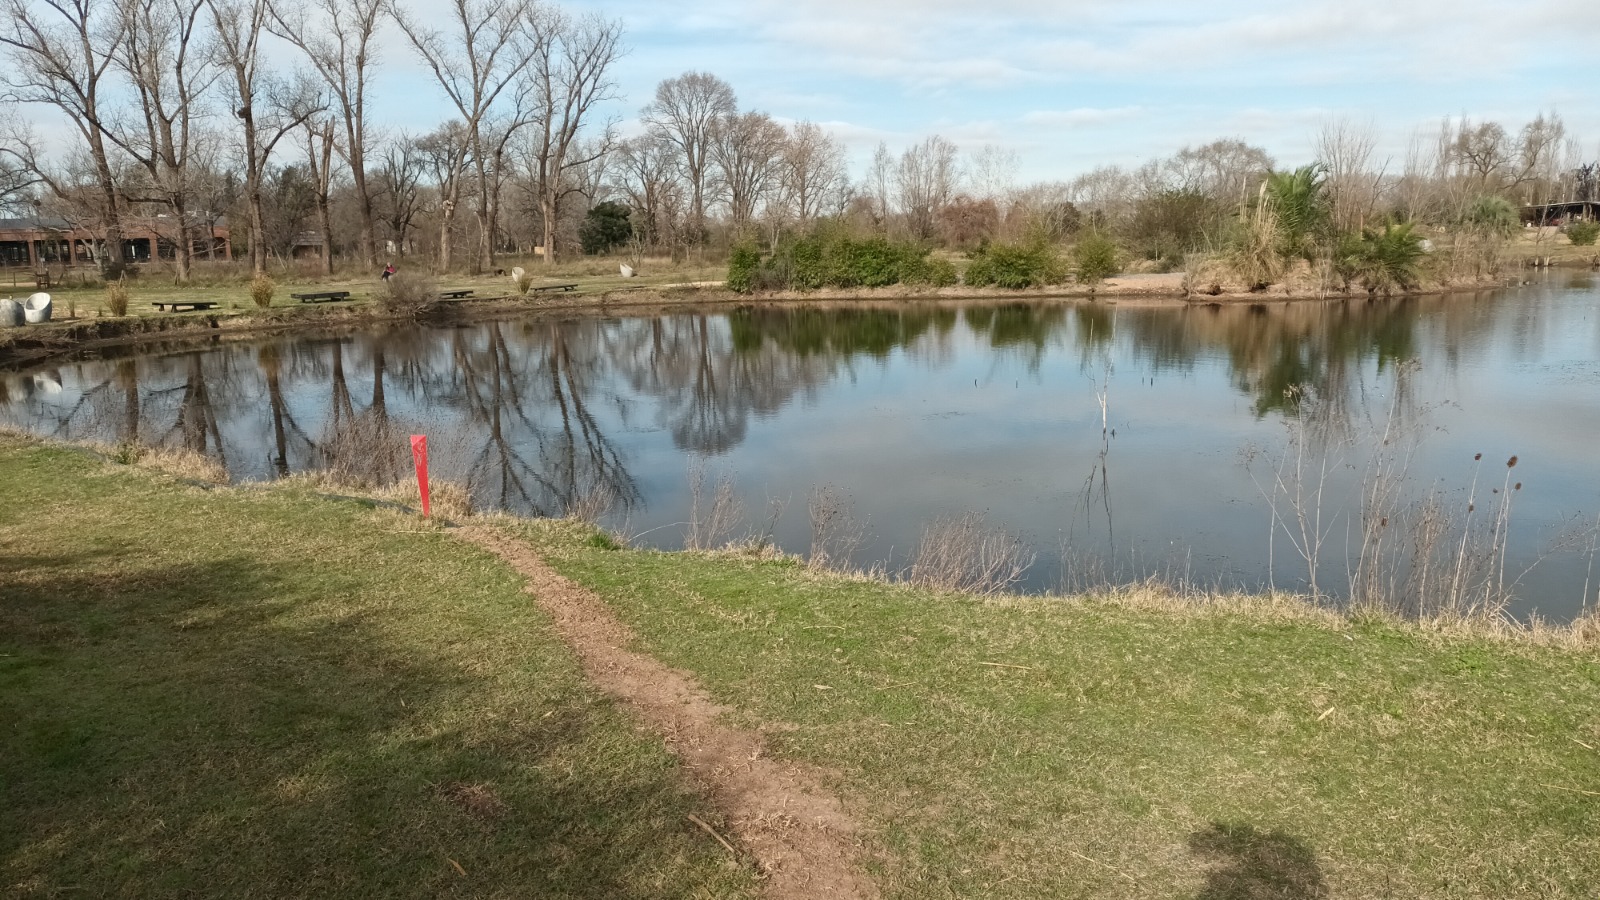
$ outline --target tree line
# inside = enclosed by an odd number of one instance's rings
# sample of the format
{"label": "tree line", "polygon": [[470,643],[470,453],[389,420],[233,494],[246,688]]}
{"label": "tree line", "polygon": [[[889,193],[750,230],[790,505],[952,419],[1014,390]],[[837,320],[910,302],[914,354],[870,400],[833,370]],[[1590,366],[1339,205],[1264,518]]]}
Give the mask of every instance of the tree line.
{"label": "tree line", "polygon": [[[452,0],[423,18],[387,0],[0,0],[4,130],[0,137],[0,204],[85,228],[117,249],[130,222],[157,229],[169,246],[177,279],[189,277],[200,237],[224,219],[244,241],[255,274],[311,245],[325,273],[339,258],[371,269],[396,256],[415,256],[442,270],[493,271],[500,256],[542,253],[548,263],[581,249],[682,257],[753,240],[775,250],[785,235],[809,233],[820,220],[859,234],[972,253],[1000,242],[1071,241],[1084,229],[1114,239],[1125,254],[1175,269],[1193,252],[1236,247],[1278,166],[1265,150],[1237,138],[1218,139],[1133,168],[1106,166],[1067,180],[1020,183],[1017,154],[990,145],[966,153],[945,137],[930,135],[896,154],[881,143],[860,176],[852,178],[844,143],[817,124],[741,108],[732,84],[696,70],[662,80],[639,111],[640,133],[625,137],[613,111],[623,101],[612,70],[625,51],[622,22],[533,0]],[[1373,128],[1339,119],[1320,129],[1310,172],[1328,235],[1353,234],[1391,222],[1421,223],[1469,232],[1504,231],[1507,207],[1597,197],[1597,172],[1558,114],[1550,111],[1515,129],[1490,121],[1446,120],[1436,132],[1416,135],[1403,160],[1379,158]],[[387,131],[373,123],[372,99],[388,53],[379,33],[394,34],[448,102],[449,119],[422,135]],[[30,121],[41,107],[71,128],[70,149],[52,154]],[[100,259],[112,278],[122,261],[113,251]]]}

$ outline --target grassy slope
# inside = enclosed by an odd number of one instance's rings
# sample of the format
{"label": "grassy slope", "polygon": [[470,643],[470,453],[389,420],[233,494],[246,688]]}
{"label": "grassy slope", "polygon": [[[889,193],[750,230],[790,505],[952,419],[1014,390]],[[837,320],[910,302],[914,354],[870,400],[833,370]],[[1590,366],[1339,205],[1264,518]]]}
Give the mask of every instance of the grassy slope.
{"label": "grassy slope", "polygon": [[275,492],[201,491],[162,478],[0,438],[0,849],[0,893],[9,896],[307,896],[732,897],[753,895],[753,878],[685,818],[715,816],[687,791],[670,757],[585,684],[575,663],[505,567],[483,553],[389,514]]}
{"label": "grassy slope", "polygon": [[881,877],[890,895],[904,897],[1321,897],[1590,897],[1600,880],[1600,658],[1582,654],[1403,632],[1377,625],[1340,629],[1283,616],[1171,613],[1096,602],[989,604],[814,576],[782,564],[604,549],[532,524],[527,530],[564,572],[602,593],[639,632],[648,651],[699,676],[713,693],[772,734],[777,749],[839,771],[842,790],[881,836]]}
{"label": "grassy slope", "polygon": [[[626,260],[612,257],[585,257],[546,268],[542,262],[519,260],[501,262],[505,269],[521,264],[532,274],[534,285],[574,282],[580,295],[630,289],[658,288],[669,284],[721,280],[726,274],[726,265],[673,264],[666,260],[646,259],[637,278],[622,279],[617,266]],[[229,268],[200,269],[190,284],[178,285],[157,269],[129,281],[129,315],[175,315],[157,311],[151,304],[157,301],[211,301],[224,311],[248,312],[256,309],[251,298],[247,262],[240,262]],[[278,307],[304,305],[289,296],[293,293],[333,289],[350,290],[352,303],[368,302],[382,295],[384,289],[376,273],[344,271],[328,278],[274,272],[276,287],[272,305]],[[55,319],[69,318],[69,308],[75,308],[78,319],[104,314],[105,292],[103,286],[85,287],[68,284],[51,289]],[[442,289],[471,288],[479,298],[513,295],[515,289],[507,276],[457,274],[427,276]],[[33,291],[30,285],[0,285],[0,296],[24,297]],[[572,294],[533,294],[534,299],[558,299]],[[402,269],[422,271],[424,267],[400,260]]]}

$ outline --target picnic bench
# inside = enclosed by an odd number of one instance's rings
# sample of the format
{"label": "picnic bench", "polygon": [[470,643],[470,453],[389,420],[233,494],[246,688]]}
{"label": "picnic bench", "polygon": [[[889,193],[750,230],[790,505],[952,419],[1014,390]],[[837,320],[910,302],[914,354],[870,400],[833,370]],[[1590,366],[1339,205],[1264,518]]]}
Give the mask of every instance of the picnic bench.
{"label": "picnic bench", "polygon": [[159,311],[171,311],[176,312],[185,307],[192,310],[199,311],[207,310],[216,305],[215,301],[191,300],[176,300],[174,301],[153,301],[152,305]]}
{"label": "picnic bench", "polygon": [[579,285],[576,283],[568,283],[564,284],[558,284],[535,286],[530,289],[531,292],[560,291],[570,292],[575,290]]}
{"label": "picnic bench", "polygon": [[442,299],[458,299],[474,295],[474,290],[470,289],[457,289],[439,292]]}
{"label": "picnic bench", "polygon": [[296,299],[303,303],[310,302],[340,301],[348,299],[350,295],[350,291],[335,290],[331,291],[325,291],[294,293],[290,294],[291,298]]}

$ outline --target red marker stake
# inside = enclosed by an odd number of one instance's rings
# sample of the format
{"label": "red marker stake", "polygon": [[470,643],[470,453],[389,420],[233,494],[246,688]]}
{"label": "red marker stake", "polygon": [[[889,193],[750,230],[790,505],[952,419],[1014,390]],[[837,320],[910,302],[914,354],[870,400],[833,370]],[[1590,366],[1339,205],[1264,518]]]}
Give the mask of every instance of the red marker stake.
{"label": "red marker stake", "polygon": [[412,435],[411,443],[420,495],[422,512],[425,518],[430,516],[430,496],[428,474],[427,440],[425,435]]}

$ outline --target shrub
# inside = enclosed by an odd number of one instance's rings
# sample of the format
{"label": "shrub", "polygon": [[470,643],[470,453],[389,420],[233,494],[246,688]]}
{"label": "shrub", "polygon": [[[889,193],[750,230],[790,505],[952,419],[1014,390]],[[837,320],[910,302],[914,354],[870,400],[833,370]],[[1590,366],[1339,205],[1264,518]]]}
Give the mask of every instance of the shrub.
{"label": "shrub", "polygon": [[1121,271],[1116,244],[1109,238],[1095,230],[1082,237],[1073,249],[1073,269],[1079,281],[1092,287],[1104,279],[1116,275]]}
{"label": "shrub", "polygon": [[759,250],[753,243],[745,242],[737,245],[731,250],[727,287],[738,293],[749,293],[756,288],[761,267],[761,255]]}
{"label": "shrub", "polygon": [[1592,221],[1578,221],[1567,226],[1566,233],[1572,245],[1577,246],[1592,246],[1600,236],[1600,222]]}
{"label": "shrub", "polygon": [[258,308],[267,308],[271,305],[276,286],[273,280],[265,274],[258,274],[252,280],[250,286],[250,297]]}
{"label": "shrub", "polygon": [[1055,248],[1041,239],[1022,245],[997,243],[984,246],[974,253],[974,258],[965,275],[966,284],[973,286],[995,286],[1011,289],[1018,289],[1055,283],[1063,280],[1064,269]]}
{"label": "shrub", "polygon": [[956,283],[954,268],[947,260],[929,260],[927,251],[914,244],[891,241],[881,236],[862,239],[852,238],[844,229],[824,223],[809,234],[785,240],[771,257],[763,262],[759,250],[747,243],[735,247],[730,263],[728,288],[741,293],[760,290],[880,287],[903,283],[941,286]]}
{"label": "shrub", "polygon": [[957,284],[960,279],[953,263],[946,258],[929,256],[917,261],[916,265],[910,266],[905,278],[905,283],[937,287],[945,287]]}
{"label": "shrub", "polygon": [[438,298],[438,290],[432,281],[424,276],[408,273],[397,273],[386,281],[387,291],[380,301],[384,309],[389,312],[416,315],[421,313],[436,302]]}
{"label": "shrub", "polygon": [[127,315],[129,304],[129,296],[125,277],[119,277],[118,279],[107,283],[106,289],[105,306],[112,316],[122,316]]}
{"label": "shrub", "polygon": [[580,242],[584,253],[591,255],[607,253],[619,245],[626,243],[632,235],[633,231],[630,219],[631,211],[627,205],[614,201],[604,201],[590,209],[579,229]]}
{"label": "shrub", "polygon": [[1410,223],[1397,225],[1387,225],[1381,230],[1367,229],[1358,237],[1349,234],[1342,238],[1335,252],[1334,268],[1347,290],[1353,281],[1358,281],[1371,295],[1381,291],[1386,297],[1397,289],[1405,291],[1415,288],[1420,278],[1420,262],[1425,255],[1421,236],[1415,233]]}

